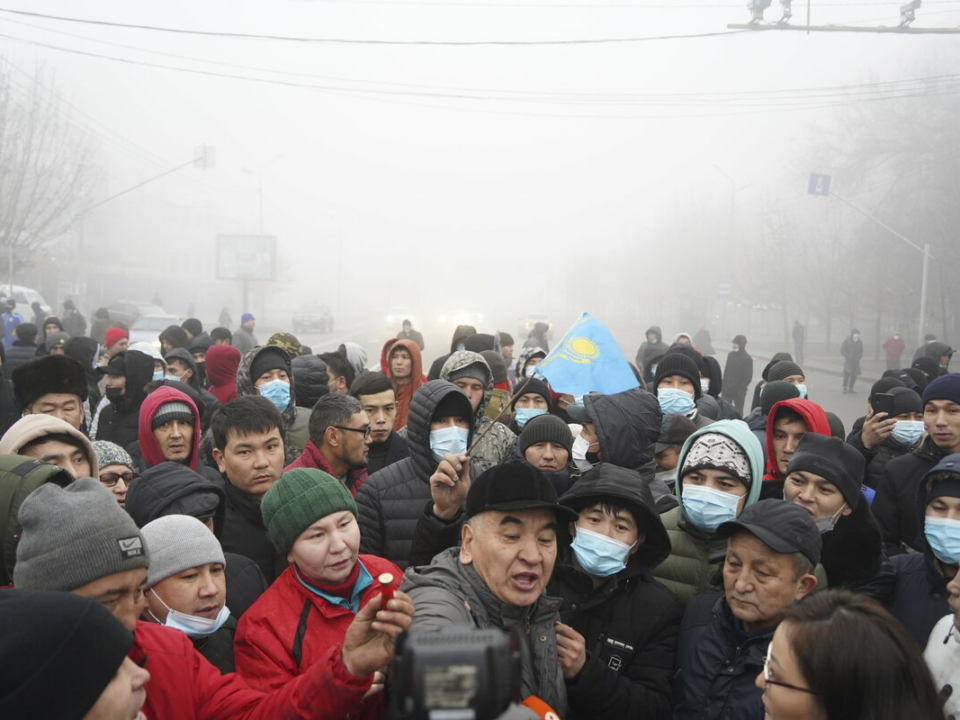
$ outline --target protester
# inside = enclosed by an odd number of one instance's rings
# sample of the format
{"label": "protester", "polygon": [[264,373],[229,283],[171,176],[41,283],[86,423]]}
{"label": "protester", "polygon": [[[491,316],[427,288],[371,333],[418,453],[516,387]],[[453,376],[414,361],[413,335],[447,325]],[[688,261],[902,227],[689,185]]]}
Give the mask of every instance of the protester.
{"label": "protester", "polygon": [[160,343],[160,350],[165,358],[173,349],[181,348],[187,350],[189,346],[189,339],[185,330],[181,327],[177,325],[170,325],[160,333],[158,339]]}
{"label": "protester", "polygon": [[232,335],[231,344],[239,350],[243,355],[259,345],[253,333],[256,326],[256,318],[251,312],[244,312],[241,316],[241,320],[239,328]]}
{"label": "protester", "polygon": [[905,718],[944,720],[942,702],[918,649],[905,632],[881,606],[865,597],[842,591],[829,590],[816,593],[788,608],[766,651],[761,671],[756,675],[756,687],[762,690],[764,715],[774,720],[794,718],[820,718],[824,720],[901,720]]}
{"label": "protester", "polygon": [[901,368],[901,357],[906,345],[898,330],[894,330],[891,336],[886,339],[881,346],[885,354],[886,366],[888,370]]}
{"label": "protester", "polygon": [[760,395],[764,387],[769,380],[769,373],[773,366],[784,360],[793,362],[792,357],[789,353],[779,352],[774,354],[761,373],[761,380],[755,385],[751,405],[751,411],[757,408],[760,402]]}
{"label": "protester", "polygon": [[520,383],[517,390],[518,394],[510,403],[513,410],[513,419],[509,421],[508,425],[511,431],[517,435],[521,433],[527,422],[539,415],[550,413],[552,409],[552,402],[550,389],[546,382],[538,378],[534,377]]}
{"label": "protester", "polygon": [[[340,645],[357,612],[380,593],[381,583],[377,580],[385,573],[391,576],[393,585],[399,586],[402,572],[393,564],[375,556],[359,554],[360,536],[355,501],[343,484],[328,474],[310,467],[286,471],[264,497],[261,508],[265,525],[278,554],[291,564],[242,619],[238,627],[235,648],[237,670],[255,688],[269,691],[282,687],[301,674],[327,653],[329,647]],[[372,687],[352,716],[363,718],[380,718],[383,714],[383,673],[379,671]]]}
{"label": "protester", "polygon": [[90,337],[99,344],[103,345],[106,337],[106,331],[112,326],[109,310],[105,307],[100,307],[95,311],[90,329]]}
{"label": "protester", "polygon": [[70,424],[52,415],[37,414],[24,416],[10,427],[0,438],[0,454],[18,454],[37,459],[61,467],[76,478],[87,477],[97,477],[98,473],[97,455],[89,439]]}
{"label": "protester", "polygon": [[397,339],[404,340],[410,340],[416,343],[420,351],[424,351],[424,342],[422,334],[413,328],[412,323],[409,319],[403,319],[401,332],[397,334]]}
{"label": "protester", "polygon": [[144,713],[149,718],[195,718],[207,720],[241,720],[272,717],[346,718],[372,688],[376,670],[390,663],[393,656],[393,638],[409,627],[414,607],[400,594],[384,610],[379,596],[363,607],[346,634],[342,646],[330,646],[323,657],[298,678],[269,695],[252,689],[235,673],[223,675],[198,653],[184,633],[137,619],[144,607],[144,583],[148,575],[149,551],[139,530],[98,481],[87,477],[63,489],[47,483],[25,500],[19,512],[24,534],[18,547],[14,581],[22,589],[67,592],[99,600],[136,638],[129,654],[151,674]]}
{"label": "protester", "polygon": [[125,507],[126,496],[132,483],[138,476],[134,467],[134,463],[129,454],[122,448],[112,443],[105,441],[94,441],[92,444],[97,456],[99,469],[98,476],[102,484],[112,492],[121,507]]}
{"label": "protester", "polygon": [[566,646],[558,663],[559,638],[565,631],[559,626],[558,599],[543,594],[557,560],[557,527],[560,522],[577,520],[577,513],[559,504],[552,484],[537,470],[521,463],[509,463],[487,470],[472,483],[465,504],[465,514],[460,547],[448,549],[436,557],[429,566],[414,568],[405,574],[401,588],[408,593],[417,610],[410,633],[431,632],[454,626],[508,629],[519,625],[528,629],[515,635],[520,647],[520,697],[536,696],[563,718],[567,713],[567,693],[563,667]]}
{"label": "protester", "polygon": [[510,426],[510,415],[509,411],[512,397],[512,392],[506,363],[500,353],[494,350],[483,350],[479,353],[487,363],[491,370],[493,386],[491,390],[490,400],[485,411],[486,418]]}
{"label": "protester", "polygon": [[887,463],[896,458],[904,456],[914,450],[922,440],[925,430],[923,419],[921,397],[913,390],[903,387],[891,387],[887,392],[892,398],[892,413],[876,412],[872,409],[866,417],[861,430],[852,432],[847,441],[863,455],[867,463],[864,479],[866,485],[875,489],[879,486]]}
{"label": "protester", "polygon": [[18,410],[24,415],[42,414],[56,417],[68,423],[81,432],[85,426],[84,403],[88,395],[87,376],[82,366],[74,360],[65,356],[47,356],[34,359],[19,366],[13,374],[14,398]]}
{"label": "protester", "polygon": [[203,523],[187,515],[167,515],[144,525],[141,532],[150,554],[145,596],[147,604],[142,619],[181,630],[190,638],[197,651],[223,673],[234,672],[233,643],[237,624],[227,605],[224,554],[217,539]]}
{"label": "protester", "polygon": [[354,367],[350,362],[345,354],[336,351],[319,354],[320,359],[325,363],[328,379],[328,390],[332,393],[349,394],[349,389],[357,374]]}
{"label": "protester", "polygon": [[764,384],[760,394],[760,403],[743,419],[758,438],[764,451],[764,461],[768,460],[766,443],[767,435],[768,415],[773,406],[782,401],[800,397],[798,388],[795,384],[782,381],[775,381]]}
{"label": "protester", "polygon": [[[188,515],[198,520],[211,531],[219,541],[223,535],[226,512],[225,493],[222,481],[214,481],[180,464],[165,462],[146,470],[127,494],[125,509],[140,528],[159,518],[171,515]],[[239,619],[266,589],[267,583],[257,564],[249,557],[224,550],[226,587],[232,616]]]}
{"label": "protester", "polygon": [[73,300],[68,298],[63,304],[64,309],[62,330],[66,332],[71,337],[77,337],[85,335],[87,324],[86,320],[77,308]]}
{"label": "protester", "polygon": [[150,681],[151,674],[127,656],[134,642],[133,635],[95,600],[65,593],[45,592],[7,589],[0,593],[0,664],[5,669],[0,678],[0,716],[12,719],[39,718],[125,720],[144,717],[139,712],[146,699],[145,685]]}
{"label": "protester", "polygon": [[695,404],[701,398],[700,369],[696,361],[680,351],[671,351],[662,357],[658,364],[653,385],[653,391],[664,414],[675,414],[687,416],[699,429],[713,422],[702,415]]}
{"label": "protester", "polygon": [[239,350],[229,345],[214,345],[207,350],[205,356],[206,372],[209,385],[208,391],[223,405],[236,397],[237,372],[242,356]]}
{"label": "protester", "polygon": [[210,336],[214,346],[221,345],[232,345],[232,339],[233,335],[227,326],[214,327],[210,332]]}
{"label": "protester", "polygon": [[829,437],[831,433],[829,422],[823,409],[818,404],[801,398],[777,402],[769,411],[766,430],[766,471],[763,478],[762,498],[782,498],[783,480],[790,460],[804,434],[808,432],[813,432]]}
{"label": "protester", "polygon": [[664,514],[663,521],[669,535],[672,548],[670,556],[650,573],[686,603],[701,594],[718,588],[715,578],[725,545],[724,539],[717,535],[717,529],[723,522],[736,519],[745,509],[758,501],[761,489],[762,457],[758,441],[742,421],[719,421],[692,434],[684,444],[680,454],[678,478],[675,491],[680,506]]}
{"label": "protester", "polygon": [[669,414],[662,416],[661,430],[654,448],[654,457],[656,465],[657,479],[663,482],[672,494],[677,478],[677,470],[681,448],[686,441],[698,428],[687,418],[681,415]]}
{"label": "protester", "polygon": [[291,384],[292,367],[289,355],[279,347],[265,346],[256,348],[244,354],[238,367],[236,385],[238,397],[257,395],[265,397],[282,415],[285,458],[285,465],[297,459],[306,443],[308,435],[309,411],[297,408],[295,392]]}
{"label": "protester", "polygon": [[950,454],[960,452],[960,373],[951,373],[935,380],[928,385],[922,395],[923,420],[926,436],[912,451],[887,463],[877,486],[877,493],[872,508],[880,526],[887,554],[891,556],[910,550],[921,551],[923,546],[920,536],[923,527],[916,521],[923,513],[917,513],[917,491],[923,477],[941,460]]}
{"label": "protester", "polygon": [[727,356],[725,368],[723,373],[724,387],[723,397],[733,405],[739,414],[743,414],[745,400],[748,387],[753,380],[753,360],[746,350],[747,338],[743,335],[736,335],[732,341],[732,350]]}
{"label": "protester", "polygon": [[100,412],[95,436],[96,440],[107,440],[125,448],[138,439],[139,411],[146,394],[144,388],[153,378],[154,358],[135,350],[128,350],[113,357],[107,365],[100,368],[100,372],[106,376],[106,385],[105,396],[109,404]]}
{"label": "protester", "polygon": [[493,388],[493,378],[491,370],[479,352],[458,351],[451,354],[441,370],[441,379],[451,382],[467,395],[473,409],[472,417],[473,443],[470,453],[471,458],[481,471],[502,463],[509,459],[511,445],[517,436],[507,426],[500,423],[494,423],[485,413]]}
{"label": "protester", "polygon": [[[206,373],[206,363],[197,363],[193,355],[189,350],[182,348],[174,348],[163,357],[167,365],[165,380],[178,382],[191,388],[196,392],[204,409],[203,417],[209,419],[220,404],[219,400],[204,388]],[[208,423],[201,428],[205,431]]]}
{"label": "protester", "polygon": [[939,620],[931,633],[923,656],[932,675],[940,696],[944,701],[944,712],[947,717],[956,717],[960,710],[960,694],[953,692],[960,681],[960,572],[947,584],[949,613]]}
{"label": "protester", "polygon": [[706,594],[693,600],[685,614],[678,647],[675,720],[694,718],[706,720],[761,717],[763,713],[762,687],[754,683],[765,665],[764,659],[775,631],[790,607],[800,602],[817,588],[817,580],[812,571],[820,560],[821,540],[815,524],[808,514],[790,502],[768,499],[746,508],[738,519],[722,523],[717,536],[727,540],[726,556],[723,562],[723,594]]}
{"label": "protester", "polygon": [[267,581],[272,582],[286,567],[286,559],[277,555],[267,535],[260,511],[260,502],[263,496],[281,476],[285,462],[282,417],[273,404],[261,396],[244,396],[223,405],[212,420],[213,456],[225,481],[226,513],[221,543],[225,550],[247,556],[256,562]]}
{"label": "protester", "polygon": [[925,647],[933,627],[949,611],[947,585],[957,574],[960,561],[960,453],[945,456],[926,474],[918,485],[915,507],[917,525],[922,528],[922,535],[917,541],[921,546],[921,552],[899,554],[891,559],[898,574],[896,589],[890,604],[890,612],[904,625],[920,647]]}
{"label": "protester", "polygon": [[387,360],[387,375],[393,384],[396,397],[396,414],[392,430],[398,431],[407,425],[411,399],[416,392],[423,383],[422,372],[422,361],[419,348],[414,340],[405,340],[401,339],[393,343],[389,349],[384,352]]}
{"label": "protester", "polygon": [[129,343],[129,333],[122,328],[112,327],[105,330],[103,346],[105,362],[109,362],[110,358],[128,349]]}
{"label": "protester", "polygon": [[667,346],[662,340],[662,332],[660,327],[656,325],[652,325],[645,331],[645,340],[640,346],[636,355],[636,366],[643,369],[653,358],[666,354]]}
{"label": "protester", "polygon": [[860,363],[863,355],[863,344],[860,338],[859,330],[853,329],[850,334],[843,342],[840,349],[840,354],[844,357],[843,376],[843,390],[844,394],[855,392],[854,387],[857,378],[861,373]]}
{"label": "protester", "polygon": [[311,412],[309,422],[309,437],[303,452],[297,460],[285,467],[285,471],[301,468],[314,468],[338,478],[354,496],[367,478],[367,458],[371,435],[370,422],[359,400],[351,396],[334,393],[321,398]]}
{"label": "protester", "polygon": [[393,384],[383,372],[366,371],[357,377],[350,388],[350,394],[358,400],[370,423],[370,442],[368,446],[367,465],[367,473],[372,474],[410,455],[407,439],[402,437],[393,429],[397,412],[397,394]]}
{"label": "protester", "polygon": [[15,339],[6,349],[2,369],[3,377],[10,379],[13,370],[23,364],[32,361],[36,356],[38,347],[36,341],[38,330],[36,325],[27,322],[16,325],[13,331]]}

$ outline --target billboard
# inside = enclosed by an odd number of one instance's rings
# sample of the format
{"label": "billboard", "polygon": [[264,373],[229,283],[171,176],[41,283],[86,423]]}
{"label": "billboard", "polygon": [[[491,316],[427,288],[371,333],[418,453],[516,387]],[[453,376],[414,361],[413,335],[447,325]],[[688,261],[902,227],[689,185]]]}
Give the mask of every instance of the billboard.
{"label": "billboard", "polygon": [[261,235],[217,235],[217,279],[226,280],[274,280],[276,261],[276,237]]}

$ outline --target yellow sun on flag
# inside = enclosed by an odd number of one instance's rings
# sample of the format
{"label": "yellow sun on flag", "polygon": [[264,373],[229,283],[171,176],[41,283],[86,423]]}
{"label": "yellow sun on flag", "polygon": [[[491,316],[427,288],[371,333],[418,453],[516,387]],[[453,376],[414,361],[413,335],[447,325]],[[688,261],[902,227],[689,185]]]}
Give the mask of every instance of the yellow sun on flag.
{"label": "yellow sun on flag", "polygon": [[589,338],[582,336],[578,336],[573,338],[565,343],[560,353],[562,356],[571,361],[584,364],[589,364],[600,355],[599,347]]}

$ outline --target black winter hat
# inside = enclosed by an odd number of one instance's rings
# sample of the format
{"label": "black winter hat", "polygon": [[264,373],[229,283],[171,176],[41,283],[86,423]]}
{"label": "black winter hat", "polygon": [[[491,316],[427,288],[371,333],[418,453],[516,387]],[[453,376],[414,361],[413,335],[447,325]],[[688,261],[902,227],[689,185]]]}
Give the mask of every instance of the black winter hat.
{"label": "black winter hat", "polygon": [[568,453],[572,452],[573,437],[569,427],[562,419],[554,415],[544,414],[535,417],[528,421],[519,436],[519,445],[521,453],[525,453],[530,446],[540,442],[554,442],[564,447]]}
{"label": "black winter hat", "polygon": [[716,533],[718,537],[729,538],[742,529],[751,533],[776,552],[785,554],[800,552],[815,566],[819,563],[822,550],[822,538],[814,521],[804,509],[793,503],[778,499],[766,499],[745,508],[737,520],[722,523],[718,528]]}
{"label": "black winter hat", "polygon": [[200,335],[203,331],[202,322],[197,318],[189,318],[181,324],[181,328],[195,337]]}
{"label": "black winter hat", "polygon": [[283,370],[289,373],[291,372],[291,366],[289,357],[281,348],[274,346],[267,346],[259,351],[251,364],[250,373],[250,377],[254,382],[264,373],[276,369]]}
{"label": "black winter hat", "polygon": [[512,462],[492,467],[484,472],[472,483],[467,495],[464,507],[465,517],[468,519],[479,513],[492,510],[504,511],[515,510],[550,509],[556,514],[558,522],[563,520],[576,521],[579,514],[567,507],[559,505],[556,490],[548,478],[539,470],[524,463]]}
{"label": "black winter hat", "polygon": [[761,378],[765,381],[769,380],[769,372],[774,365],[783,360],[788,360],[792,362],[792,357],[789,353],[783,352],[779,352],[774,355],[764,368],[761,374]]}
{"label": "black winter hat", "polygon": [[126,376],[126,365],[125,358],[127,351],[123,351],[113,356],[106,366],[101,366],[97,368],[97,372],[103,375],[122,376]]}
{"label": "black winter hat", "polygon": [[515,343],[514,338],[509,333],[500,331],[499,335],[500,347],[503,348],[513,346]]}
{"label": "black winter hat", "polygon": [[778,402],[785,400],[801,397],[799,391],[796,385],[780,380],[769,382],[762,388],[760,396],[760,407],[764,415],[768,415],[773,406]]}
{"label": "black winter hat", "polygon": [[923,356],[913,361],[911,368],[919,370],[925,374],[931,380],[940,376],[942,369],[938,362],[932,358]]}
{"label": "black winter hat", "polygon": [[883,376],[872,385],[868,398],[868,401],[872,406],[878,393],[888,393],[894,388],[902,388],[906,386],[898,378],[890,376]]}
{"label": "black winter hat", "polygon": [[801,439],[786,469],[786,475],[799,471],[806,471],[820,476],[837,487],[851,509],[856,508],[862,496],[861,488],[865,465],[865,461],[861,453],[852,446],[835,437],[828,437],[815,433],[807,432]]}
{"label": "black winter hat", "polygon": [[834,412],[824,411],[831,431],[831,437],[837,438],[842,441],[845,439],[846,435],[845,427],[841,419]]}
{"label": "black winter hat", "polygon": [[922,404],[920,395],[915,391],[911,389],[903,387],[895,387],[889,391],[893,398],[893,410],[892,415],[895,416],[905,413],[922,413]]}
{"label": "black winter hat", "polygon": [[449,392],[437,403],[431,417],[431,422],[445,417],[459,417],[471,424],[474,414],[470,401],[462,390],[453,386],[457,390],[454,392]]}
{"label": "black winter hat", "polygon": [[549,388],[546,382],[535,377],[528,379],[517,385],[515,392],[519,392],[522,386],[522,392],[511,402],[511,407],[515,407],[517,401],[522,395],[531,394],[537,394],[544,398],[548,405],[551,406],[551,396]]}
{"label": "black winter hat", "polygon": [[180,347],[185,348],[190,344],[185,330],[181,327],[177,325],[170,325],[158,336],[161,342],[165,340],[175,348]]}
{"label": "black winter hat", "polygon": [[69,593],[9,589],[0,592],[0,665],[4,670],[0,677],[0,716],[7,718],[56,718],[60,720],[79,720],[86,716],[118,671],[133,643],[133,635],[97,601]]}
{"label": "black winter hat", "polygon": [[741,334],[734,337],[731,343],[739,345],[741,349],[745,348],[746,344],[747,344],[747,340],[745,336]]}
{"label": "black winter hat", "polygon": [[491,351],[494,349],[495,339],[493,335],[482,333],[478,333],[464,339],[464,350],[479,353],[489,350]]}
{"label": "black winter hat", "polygon": [[694,388],[694,398],[698,400],[701,396],[700,373],[697,363],[684,353],[671,351],[660,359],[654,380],[653,388],[655,393],[662,379],[670,376],[679,375],[689,380]]}
{"label": "black winter hat", "polygon": [[654,447],[654,453],[658,454],[672,446],[681,447],[686,441],[697,429],[695,424],[687,417],[677,414],[664,414],[661,423],[660,434]]}
{"label": "black winter hat", "polygon": [[792,361],[779,361],[769,369],[767,381],[777,381],[795,375],[799,375],[805,377],[805,374],[801,367]]}
{"label": "black winter hat", "polygon": [[508,376],[506,364],[501,354],[492,350],[485,350],[480,352],[481,355],[486,361],[491,370],[493,378],[492,381],[494,385],[504,382],[508,379]]}
{"label": "black winter hat", "polygon": [[48,355],[17,366],[11,374],[17,409],[22,411],[45,394],[73,394],[79,396],[82,402],[88,396],[88,387],[84,368],[75,360],[64,355]]}

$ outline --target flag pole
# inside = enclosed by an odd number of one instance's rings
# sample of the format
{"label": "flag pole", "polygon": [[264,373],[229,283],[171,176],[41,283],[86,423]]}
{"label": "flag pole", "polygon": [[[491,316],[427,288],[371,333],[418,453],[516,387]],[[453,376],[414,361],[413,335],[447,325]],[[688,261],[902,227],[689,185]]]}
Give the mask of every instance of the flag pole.
{"label": "flag pole", "polygon": [[516,392],[510,397],[510,402],[503,407],[500,412],[490,425],[477,437],[468,449],[466,453],[468,457],[480,441],[505,414],[508,408],[510,408],[515,400],[521,395],[529,383],[534,378],[531,374],[524,382]]}

